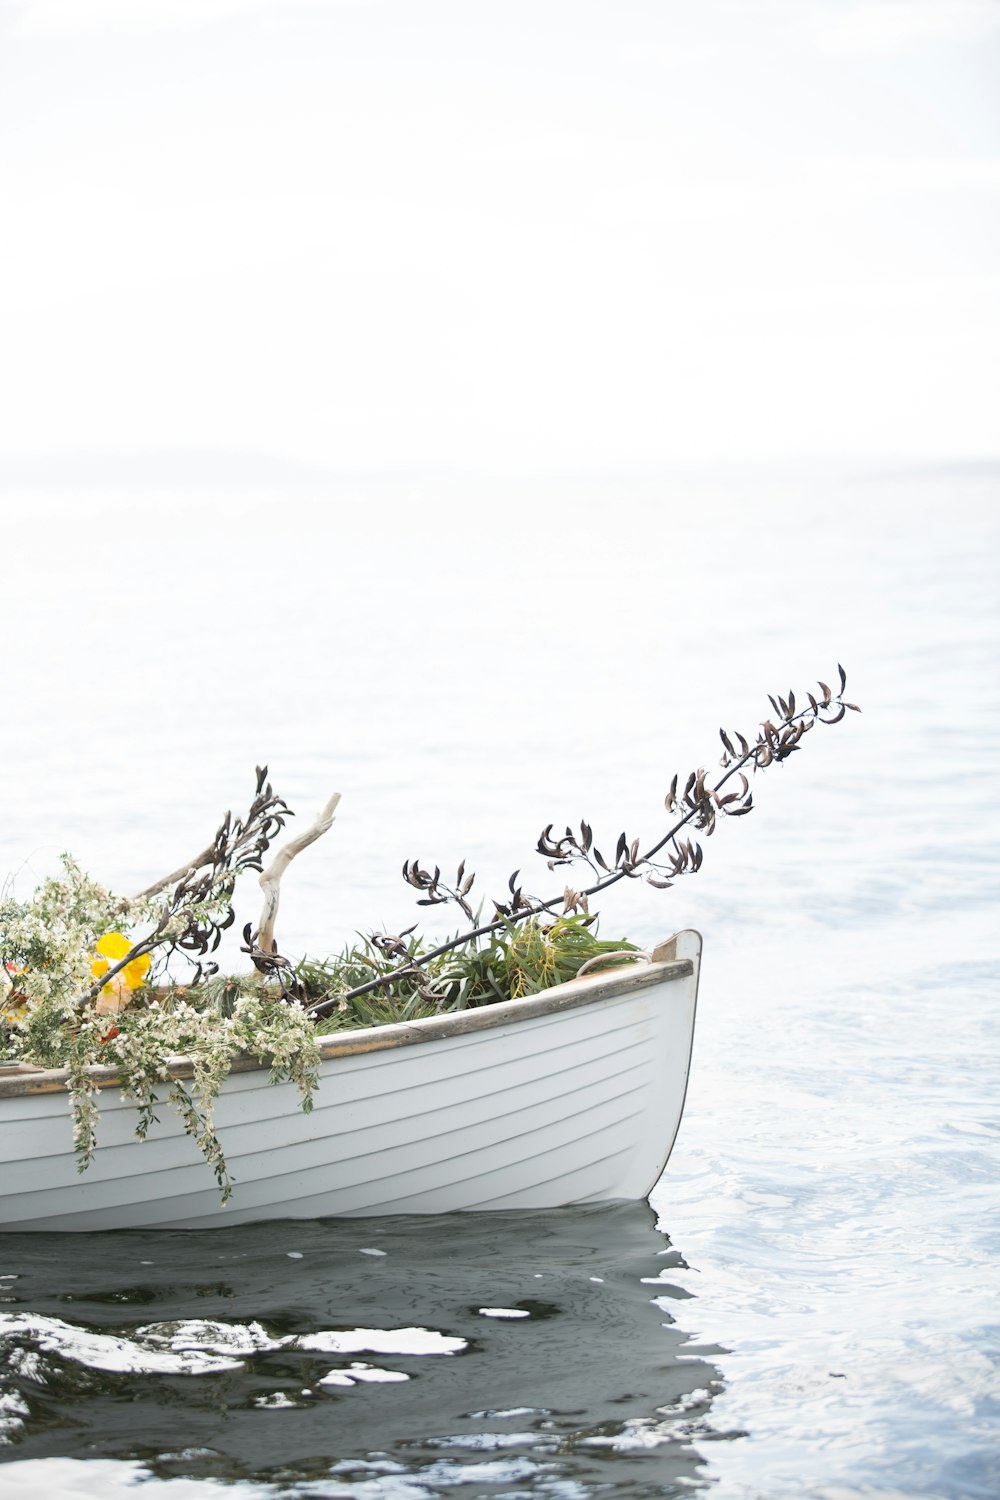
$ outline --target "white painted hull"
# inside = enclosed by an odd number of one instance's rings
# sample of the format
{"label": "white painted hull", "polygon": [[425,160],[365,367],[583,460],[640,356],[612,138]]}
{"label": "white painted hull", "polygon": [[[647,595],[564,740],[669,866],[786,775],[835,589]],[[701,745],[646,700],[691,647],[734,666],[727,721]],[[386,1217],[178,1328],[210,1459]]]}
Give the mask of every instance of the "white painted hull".
{"label": "white painted hull", "polygon": [[235,1187],[225,1209],[212,1173],[166,1103],[144,1142],[135,1140],[135,1108],[121,1100],[116,1089],[102,1089],[98,1152],[85,1174],[77,1173],[66,1094],[54,1074],[0,1079],[0,1230],[84,1231],[125,1228],[209,1228],[257,1220],[549,1207],[647,1196],[664,1168],[680,1124],[690,1063],[701,947],[699,935],[686,931],[656,953],[672,952],[666,961],[607,970],[526,1000],[330,1039],[313,1110],[304,1115],[293,1084],[270,1085],[264,1068],[232,1073],[216,1105],[216,1125]]}

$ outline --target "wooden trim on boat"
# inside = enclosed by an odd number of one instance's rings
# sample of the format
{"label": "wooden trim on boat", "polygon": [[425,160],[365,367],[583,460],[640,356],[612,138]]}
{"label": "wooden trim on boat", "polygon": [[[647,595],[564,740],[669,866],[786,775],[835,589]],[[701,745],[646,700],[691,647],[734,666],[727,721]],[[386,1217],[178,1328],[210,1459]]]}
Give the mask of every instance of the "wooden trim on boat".
{"label": "wooden trim on boat", "polygon": [[[322,1060],[354,1056],[489,1030],[516,1021],[542,1017],[687,977],[694,972],[693,961],[665,955],[668,943],[655,950],[653,962],[628,963],[572,980],[532,996],[404,1022],[330,1035],[320,1043]],[[65,1090],[67,1070],[45,1070],[24,1064],[15,1070],[0,1070],[0,1099]],[[118,1087],[120,1080],[116,1068],[95,1066],[87,1069],[89,1077],[98,1089]],[[242,1055],[234,1058],[229,1071],[239,1073],[265,1070],[271,1065],[252,1056]],[[168,1059],[169,1077],[182,1079],[193,1076],[193,1064],[188,1057]]]}

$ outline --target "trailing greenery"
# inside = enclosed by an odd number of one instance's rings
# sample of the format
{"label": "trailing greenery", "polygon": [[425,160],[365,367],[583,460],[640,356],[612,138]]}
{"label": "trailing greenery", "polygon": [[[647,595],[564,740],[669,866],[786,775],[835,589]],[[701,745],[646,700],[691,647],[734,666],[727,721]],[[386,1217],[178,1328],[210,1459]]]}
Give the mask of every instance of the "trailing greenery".
{"label": "trailing greenery", "polygon": [[[114,1069],[123,1096],[137,1103],[137,1135],[146,1136],[163,1090],[214,1172],[227,1199],[230,1189],[225,1159],[214,1128],[214,1103],[236,1055],[246,1052],[270,1061],[274,1076],[294,1079],[308,1110],[320,1060],[315,1028],[307,1013],[272,988],[241,996],[226,1015],[206,1005],[196,986],[218,967],[209,958],[235,918],[231,900],[238,875],[247,870],[261,871],[263,853],[291,813],[267,782],[266,768],[257,768],[254,796],[243,819],[226,812],[211,842],[193,859],[134,898],[119,897],[89,878],[69,854],[61,855],[62,875],[43,881],[28,902],[17,902],[8,883],[0,892],[0,1061],[66,1070],[79,1170],[88,1166],[96,1146],[98,1067]],[[163,976],[171,956],[193,964],[195,989],[159,995],[146,987],[157,974]],[[170,1065],[179,1055],[189,1059],[190,1087]]]}
{"label": "trailing greenery", "polygon": [[[6,891],[0,901],[0,1060],[66,1070],[76,1151],[81,1172],[90,1163],[97,1143],[99,1068],[114,1069],[123,1096],[137,1104],[137,1135],[144,1139],[163,1096],[175,1109],[219,1181],[224,1202],[231,1190],[224,1155],[214,1128],[214,1103],[235,1057],[246,1052],[270,1062],[273,1077],[293,1079],[308,1110],[320,1063],[316,1027],[307,1013],[257,978],[253,986],[242,984],[230,1005],[217,1005],[211,981],[156,989],[145,982],[152,969],[148,955],[109,925],[160,921],[148,898],[131,901],[116,897],[85,876],[74,860],[63,855],[63,878],[44,881],[29,902],[19,903]],[[191,1079],[180,1080],[170,1063],[181,1056],[188,1060]]]}
{"label": "trailing greenery", "polygon": [[[68,1025],[44,1006],[34,1007],[25,1028],[5,1026],[7,1050],[16,1042],[20,1060],[45,1067],[67,1069],[75,1143],[81,1172],[90,1163],[97,1143],[99,1066],[115,1071],[122,1095],[137,1106],[136,1136],[144,1139],[162,1101],[172,1106],[215,1174],[226,1202],[232,1190],[224,1154],[214,1126],[214,1104],[235,1058],[248,1053],[270,1063],[273,1082],[288,1078],[298,1086],[304,1110],[309,1111],[320,1059],[316,1028],[304,1010],[272,994],[241,992],[224,1014],[203,991],[138,991],[129,1009],[110,1020],[107,1015],[91,1014]],[[171,1063],[183,1058],[192,1076],[178,1078]]]}

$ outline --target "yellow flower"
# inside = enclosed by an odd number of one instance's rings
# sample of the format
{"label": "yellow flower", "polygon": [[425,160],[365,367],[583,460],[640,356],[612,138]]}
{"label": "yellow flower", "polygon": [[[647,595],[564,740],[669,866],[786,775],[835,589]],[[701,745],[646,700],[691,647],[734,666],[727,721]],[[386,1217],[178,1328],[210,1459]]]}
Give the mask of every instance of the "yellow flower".
{"label": "yellow flower", "polygon": [[[133,945],[126,937],[116,931],[104,935],[97,944],[97,953],[104,956],[95,959],[91,967],[92,976],[101,978],[112,966],[112,962],[117,963],[127,955]],[[151,966],[149,954],[142,954],[126,964],[102,990],[102,994],[109,996],[123,989],[132,990],[142,985]]]}
{"label": "yellow flower", "polygon": [[26,972],[24,965],[20,968],[8,961],[4,966],[4,975],[9,992],[5,1001],[0,1001],[0,1020],[9,1021],[19,1020],[26,1015],[28,1007],[26,997],[18,991],[12,976],[17,976]]}

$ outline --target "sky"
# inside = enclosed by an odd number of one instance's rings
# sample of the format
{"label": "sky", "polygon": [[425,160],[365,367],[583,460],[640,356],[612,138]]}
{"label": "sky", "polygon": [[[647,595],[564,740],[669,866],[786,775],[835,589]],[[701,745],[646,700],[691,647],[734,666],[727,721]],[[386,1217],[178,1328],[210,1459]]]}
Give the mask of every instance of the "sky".
{"label": "sky", "polygon": [[58,476],[77,463],[156,465],[179,453],[343,473],[446,469],[545,474],[838,457],[920,464],[996,457],[1000,284],[1000,6],[997,0],[252,0],[0,0],[0,477]]}

